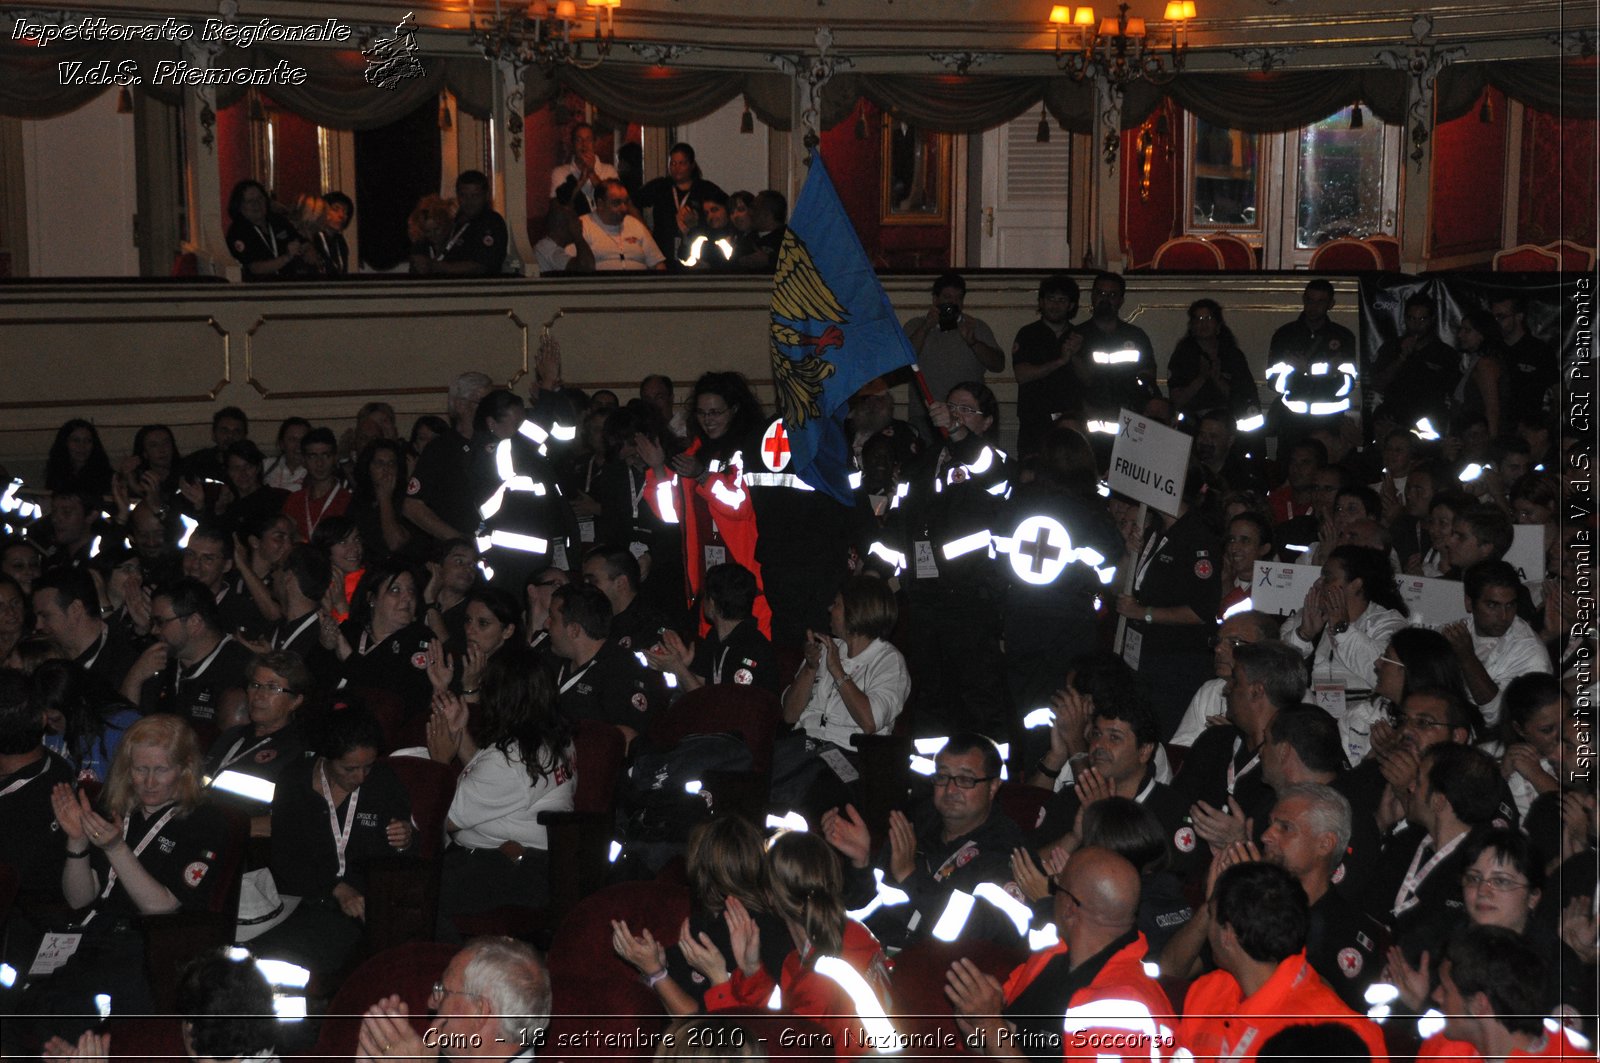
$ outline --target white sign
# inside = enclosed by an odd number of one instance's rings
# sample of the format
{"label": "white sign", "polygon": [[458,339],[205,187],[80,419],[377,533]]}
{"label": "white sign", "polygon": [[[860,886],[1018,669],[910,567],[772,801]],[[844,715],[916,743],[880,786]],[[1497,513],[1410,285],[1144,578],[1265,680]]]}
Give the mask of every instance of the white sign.
{"label": "white sign", "polygon": [[1402,575],[1397,581],[1397,587],[1410,612],[1408,624],[1437,629],[1447,624],[1464,619],[1468,616],[1463,585],[1460,581]]}
{"label": "white sign", "polygon": [[1503,559],[1517,569],[1519,580],[1526,584],[1542,582],[1546,574],[1544,529],[1543,525],[1518,524],[1513,527],[1513,542]]}
{"label": "white sign", "polygon": [[1178,517],[1193,437],[1122,408],[1119,413],[1116,439],[1112,449],[1111,466],[1107,482],[1110,488],[1170,516]]}
{"label": "white sign", "polygon": [[1257,561],[1250,594],[1254,610],[1282,616],[1286,616],[1301,609],[1309,590],[1321,576],[1321,566]]}

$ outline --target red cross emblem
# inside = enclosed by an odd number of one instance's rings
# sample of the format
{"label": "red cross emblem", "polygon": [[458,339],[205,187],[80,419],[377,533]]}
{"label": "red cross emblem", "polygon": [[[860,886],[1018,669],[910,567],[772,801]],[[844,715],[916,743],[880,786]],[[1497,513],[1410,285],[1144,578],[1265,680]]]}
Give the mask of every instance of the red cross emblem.
{"label": "red cross emblem", "polygon": [[762,439],[761,450],[764,463],[770,471],[782,472],[790,462],[790,446],[783,421],[777,419],[769,426]]}
{"label": "red cross emblem", "polygon": [[1363,964],[1363,959],[1360,953],[1353,946],[1342,949],[1338,954],[1337,961],[1341,969],[1347,977],[1354,977],[1361,971]]}

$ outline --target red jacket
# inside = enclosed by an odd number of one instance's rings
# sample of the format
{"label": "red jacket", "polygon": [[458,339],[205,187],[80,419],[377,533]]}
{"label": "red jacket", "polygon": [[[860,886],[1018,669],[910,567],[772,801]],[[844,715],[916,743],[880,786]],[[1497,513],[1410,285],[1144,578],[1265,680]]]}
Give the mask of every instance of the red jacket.
{"label": "red jacket", "polygon": [[[729,981],[712,987],[704,997],[708,1012],[733,1008],[766,1006],[775,988],[781,989],[781,1012],[813,1018],[830,1033],[836,1055],[842,1058],[866,1054],[871,1050],[863,1024],[848,1017],[859,1014],[857,1005],[835,979],[817,971],[813,965],[803,965],[799,951],[792,951],[785,960],[777,983],[762,967],[751,977],[736,968]],[[887,999],[887,969],[881,946],[868,928],[853,920],[846,921],[841,958],[868,983],[881,1007]]]}
{"label": "red jacket", "polygon": [[1379,1026],[1352,1011],[1310,967],[1303,950],[1283,960],[1261,989],[1246,999],[1237,980],[1226,971],[1214,971],[1196,980],[1187,992],[1177,1042],[1192,1053],[1196,1060],[1246,1061],[1255,1059],[1266,1041],[1283,1028],[1300,1024],[1333,1023],[1351,1028],[1364,1041],[1374,1063],[1387,1063],[1387,1050]]}
{"label": "red jacket", "polygon": [[[716,468],[696,481],[685,482],[676,473],[662,480],[652,469],[646,472],[645,497],[654,512],[664,523],[678,523],[682,527],[689,598],[698,600],[709,551],[724,551],[724,560],[742,565],[755,575],[758,588],[762,586],[760,566],[756,560],[757,526],[748,486],[744,482],[743,454],[737,451],[727,462],[711,462]],[[763,593],[758,595],[752,611],[763,634],[771,638],[771,609]],[[701,448],[697,438],[685,452],[692,455]]]}
{"label": "red jacket", "polygon": [[[1514,1051],[1509,1059],[1582,1059],[1591,1061],[1596,1058],[1593,1048],[1581,1048],[1569,1039],[1564,1029],[1560,1032],[1548,1031],[1553,1020],[1546,1020],[1547,1035],[1543,1046],[1538,1050],[1530,1052]],[[1420,1061],[1426,1059],[1457,1061],[1461,1063],[1482,1063],[1482,1055],[1469,1042],[1454,1040],[1439,1032],[1423,1041],[1416,1058]]]}
{"label": "red jacket", "polygon": [[[1151,1058],[1150,1034],[1157,1037],[1157,1048],[1166,1052],[1174,1048],[1173,1017],[1171,1005],[1162,987],[1144,971],[1143,962],[1149,946],[1143,934],[1138,934],[1135,941],[1113,954],[1089,985],[1073,994],[1063,1014],[1062,1055],[1066,1059],[1116,1055],[1129,1059]],[[1068,946],[1064,943],[1036,953],[1010,973],[1003,990],[1008,1005],[1015,1001],[1053,959],[1068,952]],[[1111,1025],[1102,1021],[1113,1016],[1139,1016],[1137,1007],[1098,1009],[1093,1005],[1119,1000],[1140,1006],[1151,1019],[1150,1033],[1138,1033],[1121,1024]]]}

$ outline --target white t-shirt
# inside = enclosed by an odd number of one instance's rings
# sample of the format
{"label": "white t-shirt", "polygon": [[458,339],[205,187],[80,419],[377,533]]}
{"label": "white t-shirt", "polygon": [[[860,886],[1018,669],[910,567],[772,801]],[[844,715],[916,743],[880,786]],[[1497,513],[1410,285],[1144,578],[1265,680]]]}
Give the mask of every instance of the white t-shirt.
{"label": "white t-shirt", "polygon": [[533,250],[537,269],[541,275],[557,272],[566,269],[576,255],[576,245],[570,244],[564,247],[560,246],[547,236],[536,243]]}
{"label": "white t-shirt", "polygon": [[594,253],[597,271],[633,271],[653,269],[666,260],[650,233],[641,221],[630,215],[625,216],[619,225],[609,226],[601,222],[594,213],[582,216],[583,235]]}
{"label": "white t-shirt", "polygon": [[[457,844],[472,848],[494,848],[509,840],[528,848],[547,849],[547,830],[536,818],[543,811],[571,811],[576,788],[576,770],[560,766],[553,772],[531,780],[517,747],[511,755],[489,746],[478,751],[460,775],[448,815],[449,821],[459,826],[454,838]],[[566,762],[572,764],[572,752],[569,748]]]}
{"label": "white t-shirt", "polygon": [[1505,687],[1516,677],[1529,672],[1551,673],[1553,669],[1548,652],[1530,625],[1519,617],[1514,619],[1506,635],[1496,638],[1480,637],[1476,631],[1475,618],[1468,616],[1466,625],[1472,634],[1474,651],[1485,670],[1499,688],[1499,692],[1489,701],[1478,707],[1489,727],[1498,727],[1501,715],[1501,704]]}
{"label": "white t-shirt", "polygon": [[[874,640],[855,658],[848,657],[844,640],[834,639],[845,675],[868,697],[877,734],[892,734],[893,722],[902,710],[910,691],[909,671],[903,655],[892,644],[880,639]],[[807,704],[796,721],[795,728],[810,736],[849,750],[851,737],[861,731],[845,704],[832,675],[824,667],[819,669]]]}
{"label": "white t-shirt", "polygon": [[[550,190],[552,198],[570,176],[580,176],[583,168],[575,161],[554,167],[551,172]],[[597,160],[592,168],[599,180],[618,179],[618,172],[613,165]],[[578,189],[592,205],[595,199],[596,182],[591,181],[580,185]]]}

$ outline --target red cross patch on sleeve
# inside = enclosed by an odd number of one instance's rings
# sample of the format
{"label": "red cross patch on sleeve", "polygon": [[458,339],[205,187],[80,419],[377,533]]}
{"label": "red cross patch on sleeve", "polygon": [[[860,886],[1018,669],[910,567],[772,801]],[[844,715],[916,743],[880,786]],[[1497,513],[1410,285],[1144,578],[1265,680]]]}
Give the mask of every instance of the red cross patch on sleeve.
{"label": "red cross patch on sleeve", "polygon": [[198,887],[209,869],[209,865],[202,861],[194,861],[184,869],[183,878],[186,884],[192,888]]}

